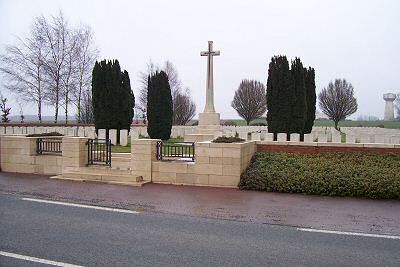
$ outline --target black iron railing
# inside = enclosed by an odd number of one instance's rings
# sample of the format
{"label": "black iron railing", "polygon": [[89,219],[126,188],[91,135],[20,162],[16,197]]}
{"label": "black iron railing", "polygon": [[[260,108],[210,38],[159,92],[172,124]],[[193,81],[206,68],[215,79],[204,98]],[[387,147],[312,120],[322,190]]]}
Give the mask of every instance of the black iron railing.
{"label": "black iron railing", "polygon": [[88,165],[102,165],[111,166],[111,140],[109,139],[88,139]]}
{"label": "black iron railing", "polygon": [[61,147],[62,143],[62,139],[60,138],[38,138],[36,141],[36,151],[38,155],[49,154],[56,154],[54,155],[60,154],[62,153],[62,149]]}
{"label": "black iron railing", "polygon": [[177,160],[181,159],[190,161],[194,161],[195,159],[195,143],[189,142],[170,143],[166,142],[158,141],[157,144],[157,159],[160,160]]}

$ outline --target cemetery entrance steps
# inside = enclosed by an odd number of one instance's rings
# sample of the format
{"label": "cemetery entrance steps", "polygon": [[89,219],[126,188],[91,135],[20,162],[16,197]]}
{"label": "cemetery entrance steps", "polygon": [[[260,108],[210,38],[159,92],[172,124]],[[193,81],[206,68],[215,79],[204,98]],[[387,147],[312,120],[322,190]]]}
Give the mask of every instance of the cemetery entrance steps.
{"label": "cemetery entrance steps", "polygon": [[114,184],[136,186],[141,186],[151,181],[146,181],[141,177],[137,177],[137,175],[133,175],[131,170],[127,168],[120,168],[104,166],[89,166],[87,167],[82,167],[76,170],[69,170],[59,175],[51,177],[49,178],[56,179],[73,180],[77,181],[100,182]]}

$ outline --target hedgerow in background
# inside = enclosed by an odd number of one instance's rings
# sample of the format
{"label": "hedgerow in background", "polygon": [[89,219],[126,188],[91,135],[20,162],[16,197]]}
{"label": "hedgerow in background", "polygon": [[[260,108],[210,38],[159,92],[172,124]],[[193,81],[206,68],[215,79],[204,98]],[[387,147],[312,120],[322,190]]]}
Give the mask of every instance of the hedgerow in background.
{"label": "hedgerow in background", "polygon": [[400,154],[371,154],[349,153],[298,154],[284,153],[256,153],[254,156],[250,165],[242,175],[239,185],[241,189],[255,190],[272,192],[301,193],[317,195],[340,196],[346,196],[387,199],[400,199]]}

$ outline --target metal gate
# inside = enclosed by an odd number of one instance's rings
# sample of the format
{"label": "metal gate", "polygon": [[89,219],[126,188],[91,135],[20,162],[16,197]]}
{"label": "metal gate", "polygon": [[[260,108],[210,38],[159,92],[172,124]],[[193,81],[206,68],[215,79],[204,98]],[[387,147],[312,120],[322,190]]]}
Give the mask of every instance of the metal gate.
{"label": "metal gate", "polygon": [[111,166],[111,140],[109,139],[88,139],[88,165],[104,165],[112,167]]}

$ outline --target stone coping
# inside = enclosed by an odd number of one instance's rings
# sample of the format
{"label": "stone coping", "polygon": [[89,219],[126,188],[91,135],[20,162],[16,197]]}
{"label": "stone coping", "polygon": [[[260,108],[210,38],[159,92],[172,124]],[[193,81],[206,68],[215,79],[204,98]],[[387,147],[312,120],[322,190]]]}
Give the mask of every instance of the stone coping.
{"label": "stone coping", "polygon": [[364,148],[362,147],[371,148],[400,148],[400,144],[393,144],[371,143],[341,143],[319,142],[306,142],[284,141],[256,141],[258,146],[259,145],[278,145],[283,146],[281,145],[294,146],[305,146],[310,147],[308,146],[319,147],[335,147]]}

